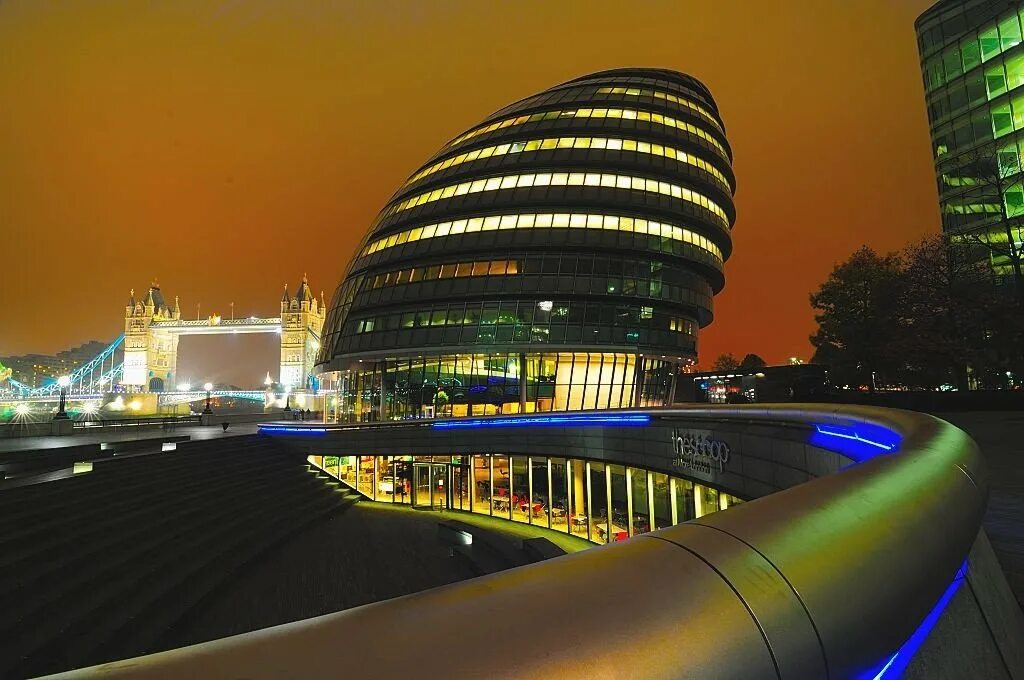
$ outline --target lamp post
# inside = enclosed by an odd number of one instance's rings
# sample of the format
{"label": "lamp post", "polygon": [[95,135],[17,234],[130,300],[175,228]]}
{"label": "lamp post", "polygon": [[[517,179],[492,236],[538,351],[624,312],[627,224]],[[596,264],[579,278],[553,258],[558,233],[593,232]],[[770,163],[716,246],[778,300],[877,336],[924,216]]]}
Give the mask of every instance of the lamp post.
{"label": "lamp post", "polygon": [[212,414],[211,401],[211,394],[213,387],[212,383],[208,382],[204,384],[204,389],[206,392],[206,397],[205,408],[203,412],[205,414]]}
{"label": "lamp post", "polygon": [[57,383],[60,389],[60,396],[58,412],[54,415],[54,420],[67,420],[69,417],[66,411],[66,397],[68,388],[71,383],[71,378],[66,375],[59,377]]}
{"label": "lamp post", "polygon": [[285,387],[286,403],[284,410],[286,412],[291,412],[290,404],[291,392],[291,385]]}

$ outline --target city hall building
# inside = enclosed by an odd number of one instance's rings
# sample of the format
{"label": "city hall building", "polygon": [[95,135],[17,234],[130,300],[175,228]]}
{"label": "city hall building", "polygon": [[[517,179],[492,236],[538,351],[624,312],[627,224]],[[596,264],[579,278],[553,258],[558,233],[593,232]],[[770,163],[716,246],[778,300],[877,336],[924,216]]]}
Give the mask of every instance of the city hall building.
{"label": "city hall building", "polygon": [[677,374],[696,360],[698,330],[712,321],[712,298],[724,285],[723,265],[731,252],[730,229],[734,221],[732,156],[718,109],[707,87],[688,75],[660,69],[618,69],[577,78],[507,106],[447,143],[400,187],[372,224],[336,291],[325,322],[317,369],[337,388],[332,419],[349,422],[659,406],[671,403]]}
{"label": "city hall building", "polygon": [[[458,509],[544,526],[601,542],[618,540],[714,512],[739,501],[742,490],[721,482],[731,451],[729,443],[686,429],[658,437],[658,456],[637,455],[644,439],[623,439],[613,449],[586,435],[566,447],[539,440],[525,449],[518,440],[522,429],[556,424],[577,433],[650,421],[650,415],[599,413],[603,410],[659,407],[673,403],[678,376],[695,364],[699,329],[713,321],[712,296],[722,289],[734,221],[732,155],[718,109],[707,87],[692,77],[669,70],[631,68],[600,72],[563,83],[505,107],[447,143],[409,177],[375,219],[337,289],[325,321],[317,369],[332,395],[327,401],[327,426],[307,442],[312,461],[371,500]],[[487,450],[423,436],[452,430],[478,441],[467,428],[503,428]]]}

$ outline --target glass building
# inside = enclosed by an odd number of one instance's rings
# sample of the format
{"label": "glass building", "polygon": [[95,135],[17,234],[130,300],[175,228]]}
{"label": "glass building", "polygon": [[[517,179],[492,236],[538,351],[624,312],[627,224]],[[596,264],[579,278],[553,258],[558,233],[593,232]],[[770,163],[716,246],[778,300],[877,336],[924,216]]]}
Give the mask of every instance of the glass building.
{"label": "glass building", "polygon": [[674,71],[631,68],[600,72],[569,81],[505,107],[444,145],[400,187],[372,224],[336,291],[325,322],[317,369],[337,393],[327,406],[332,416],[342,422],[664,405],[672,402],[677,375],[695,363],[698,330],[712,321],[712,298],[724,285],[723,265],[731,251],[730,231],[735,219],[731,152],[718,109],[708,89],[696,79]]}
{"label": "glass building", "polygon": [[460,510],[533,525],[577,536],[598,543],[621,541],[638,534],[667,527],[735,505],[743,500],[708,484],[632,466],[567,457],[524,456],[487,454],[467,456],[336,456],[310,455],[307,460],[371,500],[439,510]]}
{"label": "glass building", "polygon": [[994,273],[1001,279],[1018,276],[1024,214],[1024,166],[1021,162],[1024,140],[1024,53],[1021,25],[1024,3],[1019,0],[941,0],[919,17],[916,24],[944,230],[954,241],[976,248],[979,257],[988,258]]}

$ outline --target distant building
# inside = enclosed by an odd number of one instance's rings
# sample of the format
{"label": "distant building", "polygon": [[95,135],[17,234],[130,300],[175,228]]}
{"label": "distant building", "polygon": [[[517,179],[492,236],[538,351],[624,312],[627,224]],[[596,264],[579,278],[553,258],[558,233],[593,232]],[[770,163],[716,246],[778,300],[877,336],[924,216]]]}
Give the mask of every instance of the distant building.
{"label": "distant building", "polygon": [[730,371],[709,371],[695,373],[684,377],[692,380],[692,384],[679,388],[677,402],[730,403],[814,401],[826,393],[828,388],[828,372],[825,366],[818,364],[788,364],[777,366],[769,366],[747,370],[737,368]]}
{"label": "distant building", "polygon": [[55,355],[45,355],[36,353],[2,358],[3,363],[11,372],[9,377],[30,387],[39,387],[55,381],[62,375],[67,375],[102,352],[108,344],[97,341],[90,341],[73,348],[59,352]]}
{"label": "distant building", "polygon": [[1024,143],[1024,50],[1021,21],[1024,3],[1020,0],[942,0],[923,13],[915,23],[920,53],[944,233],[949,234],[955,242],[970,244],[980,256],[987,258],[994,273],[1003,281],[1013,275],[1013,261],[1019,262],[1024,215],[1024,164],[1021,159]]}
{"label": "distant building", "polygon": [[304,389],[312,386],[306,384],[308,378],[313,375],[313,366],[319,347],[319,340],[324,321],[325,306],[322,300],[318,301],[312,292],[305,275],[295,295],[290,296],[286,285],[280,304],[281,312],[281,349],[279,382],[290,389]]}
{"label": "distant building", "polygon": [[173,309],[167,305],[157,284],[153,284],[144,299],[136,301],[133,290],[125,307],[124,346],[125,355],[122,384],[127,386],[152,392],[159,392],[173,388],[175,381],[178,335],[169,331],[151,327],[154,322],[177,321],[181,319],[181,310],[176,297]]}

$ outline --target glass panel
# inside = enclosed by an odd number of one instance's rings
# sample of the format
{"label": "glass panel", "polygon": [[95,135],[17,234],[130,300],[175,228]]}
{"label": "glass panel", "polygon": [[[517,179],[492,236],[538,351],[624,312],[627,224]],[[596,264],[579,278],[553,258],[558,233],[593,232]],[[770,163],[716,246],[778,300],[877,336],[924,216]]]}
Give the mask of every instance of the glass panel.
{"label": "glass panel", "polygon": [[979,42],[972,37],[961,42],[961,55],[965,72],[981,63],[981,54]]}
{"label": "glass panel", "polygon": [[512,480],[512,516],[516,521],[529,522],[533,514],[542,508],[535,507],[529,492],[528,461],[526,457],[516,456],[511,458]]}
{"label": "glass panel", "polygon": [[575,459],[569,461],[570,491],[570,500],[572,508],[571,519],[571,528],[572,532],[586,538],[590,538],[590,519],[588,513],[586,485],[586,463],[581,460]]}
{"label": "glass panel", "polygon": [[605,463],[589,462],[589,499],[591,515],[591,540],[599,542],[606,542],[608,538],[608,513],[609,503]]}
{"label": "glass panel", "polygon": [[1006,90],[1006,78],[1004,68],[1002,63],[996,62],[985,69],[985,80],[988,97],[991,99],[1005,92]]}
{"label": "glass panel", "polygon": [[999,27],[1000,46],[1002,51],[1005,51],[1021,42],[1021,29],[1017,14],[1014,14],[999,22]]}
{"label": "glass panel", "polygon": [[628,528],[629,524],[628,505],[628,492],[625,467],[618,465],[610,465],[611,481],[611,509],[609,542],[624,540],[629,536]]}
{"label": "glass panel", "polygon": [[390,457],[383,456],[377,458],[376,472],[377,476],[376,481],[376,500],[386,502],[393,502],[397,491],[397,486],[393,472],[394,472]]}
{"label": "glass panel", "polygon": [[533,519],[535,523],[543,524],[549,528],[551,527],[551,498],[549,492],[549,484],[547,459],[535,457],[531,459],[531,476],[532,494],[535,501],[542,504],[543,508],[543,513],[541,517]]}
{"label": "glass panel", "polygon": [[718,510],[718,491],[708,486],[698,484],[695,485],[696,503],[696,512],[698,518],[714,512]]}
{"label": "glass panel", "polygon": [[568,493],[568,473],[565,459],[551,458],[550,462],[551,468],[551,495],[552,503],[551,508],[552,528],[567,533],[569,532],[570,512]]}
{"label": "glass panel", "polygon": [[374,469],[375,457],[371,456],[359,456],[358,483],[358,490],[365,495],[371,498],[374,498]]}
{"label": "glass panel", "polygon": [[453,477],[452,481],[453,485],[452,495],[453,501],[453,508],[461,510],[470,510],[470,495],[471,477],[468,457],[462,456],[457,456],[453,458]]}
{"label": "glass panel", "polygon": [[669,486],[669,479],[668,475],[661,473],[652,473],[652,488],[654,511],[654,529],[661,529],[672,525],[671,505],[669,495],[670,491]]}
{"label": "glass panel", "polygon": [[406,504],[411,503],[412,477],[412,468],[411,457],[404,457],[403,459],[395,461],[394,465],[395,487],[395,501],[401,503]]}
{"label": "glass panel", "polygon": [[993,26],[980,32],[980,44],[983,60],[986,61],[999,53],[1000,49],[997,28]]}
{"label": "glass panel", "polygon": [[512,510],[512,496],[510,472],[509,466],[510,462],[508,456],[492,456],[493,482],[493,493],[492,498],[493,514],[506,519],[510,519]]}
{"label": "glass panel", "polygon": [[1006,85],[1007,89],[1013,89],[1024,84],[1024,52],[1018,52],[1018,53],[1005,59]]}
{"label": "glass panel", "polygon": [[473,495],[472,502],[472,510],[477,513],[490,515],[492,506],[491,501],[490,468],[488,456],[471,456],[472,466],[472,491]]}
{"label": "glass panel", "polygon": [[631,503],[632,513],[631,523],[633,535],[649,532],[651,528],[649,515],[648,500],[647,474],[645,470],[630,468]]}
{"label": "glass panel", "polygon": [[676,478],[674,482],[676,498],[677,522],[681,523],[695,518],[695,510],[694,487],[692,481]]}

